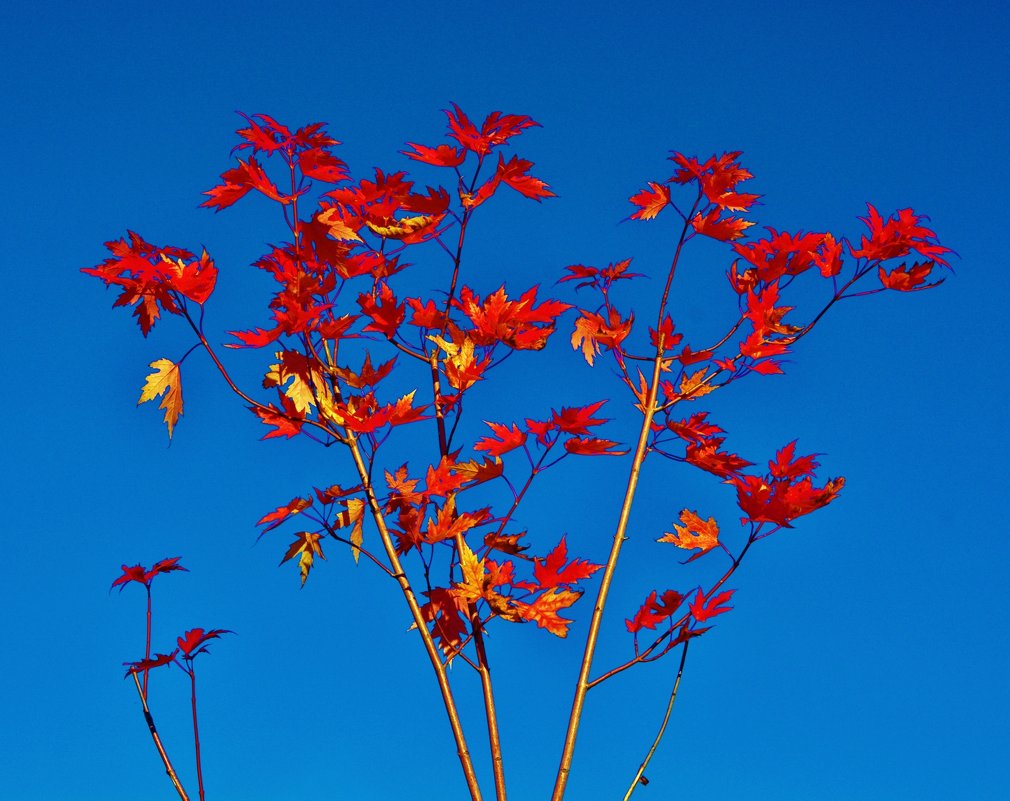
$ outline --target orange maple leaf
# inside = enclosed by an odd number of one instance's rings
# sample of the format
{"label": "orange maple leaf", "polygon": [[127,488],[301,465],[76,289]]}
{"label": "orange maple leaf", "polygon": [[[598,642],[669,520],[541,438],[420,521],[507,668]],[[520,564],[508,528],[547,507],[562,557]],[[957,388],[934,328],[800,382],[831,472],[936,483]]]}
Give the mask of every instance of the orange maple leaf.
{"label": "orange maple leaf", "polygon": [[568,608],[582,597],[582,593],[569,590],[560,590],[556,587],[551,587],[547,592],[541,593],[531,604],[517,603],[516,607],[520,617],[524,620],[530,620],[536,623],[540,628],[544,628],[552,634],[561,637],[568,637],[568,628],[572,621],[558,614],[558,610]]}
{"label": "orange maple leaf", "polygon": [[675,533],[666,533],[656,541],[671,543],[686,550],[701,549],[698,553],[692,555],[687,561],[693,561],[719,545],[719,529],[715,519],[711,517],[704,521],[697,513],[684,508],[680,514],[680,520],[683,525],[674,524]]}
{"label": "orange maple leaf", "polygon": [[320,543],[323,535],[318,533],[306,532],[299,532],[296,539],[290,546],[280,563],[281,564],[300,554],[299,563],[302,587],[304,585],[313,565],[315,554],[325,559]]}
{"label": "orange maple leaf", "polygon": [[588,364],[592,366],[596,357],[601,351],[601,346],[615,350],[618,356],[622,356],[621,344],[630,332],[634,319],[633,313],[627,320],[622,320],[619,313],[612,309],[609,314],[609,320],[605,320],[601,315],[583,310],[576,321],[571,340],[573,350],[581,350]]}
{"label": "orange maple leaf", "polygon": [[558,610],[567,608],[574,604],[581,596],[580,592],[554,587],[539,595],[531,604],[517,602],[516,606],[519,616],[524,620],[536,622],[538,626],[561,638],[566,638],[568,631],[568,627],[572,621],[562,617],[558,614]]}
{"label": "orange maple leaf", "polygon": [[685,400],[695,400],[715,390],[718,386],[708,383],[708,379],[712,377],[708,373],[707,368],[703,368],[689,376],[685,374],[680,383],[679,392],[680,397]]}

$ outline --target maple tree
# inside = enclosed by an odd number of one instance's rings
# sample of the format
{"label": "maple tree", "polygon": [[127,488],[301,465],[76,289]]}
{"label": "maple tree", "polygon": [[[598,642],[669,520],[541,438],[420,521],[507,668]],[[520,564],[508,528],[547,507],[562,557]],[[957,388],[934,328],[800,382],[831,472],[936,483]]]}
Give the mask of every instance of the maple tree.
{"label": "maple tree", "polygon": [[[935,287],[949,252],[919,214],[905,208],[886,218],[870,204],[859,243],[829,232],[778,232],[749,239],[756,194],[740,190],[752,178],[736,151],[701,159],[673,152],[674,173],[632,194],[630,220],[669,223],[677,240],[651,309],[622,308],[614,285],[644,278],[627,259],[601,267],[577,264],[558,271],[558,284],[573,295],[566,301],[544,296],[537,285],[513,294],[504,285],[483,296],[466,281],[463,254],[473,217],[501,191],[539,202],[555,197],[530,160],[501,151],[538,124],[527,116],[491,112],[479,126],[456,105],[446,112],[449,143],[407,143],[404,155],[430,174],[447,176],[447,185],[418,189],[404,170],[355,179],[334,150],[339,144],[320,122],[293,129],[264,114],[243,117],[236,165],[223,173],[202,204],[220,213],[253,193],[279,205],[288,238],[253,263],[276,283],[264,323],[230,333],[224,348],[268,349],[262,388],[242,388],[204,328],[204,307],[214,293],[218,270],[207,252],[148,243],[136,232],[106,244],[111,256],[84,272],[119,290],[114,306],[130,306],[145,338],[164,314],[181,318],[196,340],[184,354],[151,362],[139,403],[158,398],[171,439],[183,414],[182,370],[192,352],[203,350],[226,385],[265,427],[263,439],[303,437],[342,450],[352,478],[345,484],[309,489],[261,516],[261,536],[284,525],[294,530],[279,562],[296,561],[303,586],[334,542],[390,579],[407,607],[441,695],[470,798],[482,795],[447,668],[457,660],[475,670],[481,684],[495,797],[505,801],[506,782],[486,633],[491,625],[532,623],[557,637],[568,638],[574,614],[584,607],[588,625],[552,799],[564,797],[587,693],[595,686],[679,649],[681,663],[660,732],[631,782],[626,798],[640,785],[668,721],[690,644],[736,603],[728,583],[752,546],[836,499],[845,479],[816,479],[817,454],[799,455],[793,440],[769,458],[767,471],[725,447],[729,435],[702,411],[683,410],[719,389],[783,371],[784,359],[834,305],[843,299]],[[629,656],[601,671],[593,660],[645,459],[689,465],[711,474],[734,491],[742,515],[739,530],[696,509],[682,508],[657,542],[684,565],[703,558],[727,560],[720,577],[708,586],[642,587],[642,605],[628,610]],[[570,326],[570,346],[603,383],[599,361],[610,361],[619,391],[639,414],[638,431],[611,433],[604,400],[581,406],[533,407],[523,420],[484,419],[484,433],[465,445],[460,422],[482,398],[474,392],[509,355],[541,353],[560,325]],[[605,565],[569,555],[569,538],[517,531],[517,513],[539,476],[573,456],[627,459],[628,473]],[[712,342],[687,341],[669,312],[671,289],[686,246],[700,236],[728,249],[727,289],[736,299],[737,313]],[[188,798],[154,726],[148,704],[148,673],[175,664],[190,678],[198,784],[203,799],[193,660],[227,630],[190,628],[170,653],[151,656],[151,583],[157,575],[183,569],[173,557],[146,568],[125,566],[112,586],[140,583],[148,593],[144,659],[128,663],[157,749],[180,797]],[[452,273],[428,295],[401,295],[399,275],[410,268],[407,253],[445,258]],[[430,433],[430,451],[403,465],[384,462],[386,443],[404,426],[424,426]],[[823,283],[823,302],[802,320],[781,299],[804,273]],[[594,602],[578,603],[588,589]]]}

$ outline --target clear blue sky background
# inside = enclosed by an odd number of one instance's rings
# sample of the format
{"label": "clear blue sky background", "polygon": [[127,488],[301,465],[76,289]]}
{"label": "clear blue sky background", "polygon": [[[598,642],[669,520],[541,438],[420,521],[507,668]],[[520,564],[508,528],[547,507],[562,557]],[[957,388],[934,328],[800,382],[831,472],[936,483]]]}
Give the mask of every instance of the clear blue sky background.
{"label": "clear blue sky background", "polygon": [[[786,376],[743,382],[710,404],[734,449],[759,461],[790,440],[822,454],[822,474],[849,478],[840,501],[757,548],[736,581],[735,609],[692,648],[681,699],[642,798],[1004,800],[1010,793],[1006,525],[1006,248],[1008,13],[1003,3],[845,3],[612,3],[400,4],[57,3],[9,4],[0,13],[0,83],[5,111],[2,187],[8,411],[0,418],[4,458],[4,681],[0,683],[2,795],[21,801],[172,799],[121,663],[142,655],[143,591],[107,592],[121,565],[180,555],[192,572],[158,580],[156,648],[193,625],[237,630],[200,663],[208,797],[214,800],[463,798],[457,760],[421,649],[385,579],[335,549],[301,592],[292,566],[276,567],[289,534],[277,531],[255,545],[255,519],[310,487],[349,479],[339,454],[271,440],[195,356],[186,375],[186,412],[170,449],[156,408],[134,406],[148,363],[189,345],[179,321],[165,319],[146,342],[107,292],[77,271],[104,258],[103,242],[135,229],[154,242],[209,249],[223,272],[207,326],[214,333],[263,323],[266,285],[248,264],[284,233],[271,205],[253,198],[217,216],[196,204],[228,164],[239,110],[268,113],[292,125],[327,120],[353,170],[411,169],[423,183],[442,177],[396,154],[405,141],[439,142],[451,100],[477,118],[494,109],[530,115],[544,125],[522,136],[519,150],[561,197],[541,205],[506,196],[474,231],[468,262],[477,287],[550,285],[565,264],[634,258],[641,271],[659,270],[669,259],[669,223],[619,225],[632,192],[671,173],[666,153],[741,150],[766,203],[754,215],[765,225],[858,235],[865,202],[927,213],[945,243],[959,252],[954,276],[936,291],[842,304],[798,350]],[[496,627],[491,640],[513,799],[545,799],[555,770],[589,605],[585,601],[568,642],[531,627]],[[620,662],[631,649],[623,624],[649,590],[706,581],[705,560],[684,569],[653,540],[684,505],[716,516],[729,528],[737,514],[730,491],[699,471],[660,464],[646,475],[598,663]],[[583,800],[620,798],[656,727],[675,666],[661,661],[592,692],[568,797]],[[566,531],[573,552],[603,562],[617,511],[609,488],[623,482],[627,461],[591,460],[551,475],[522,517],[542,552]],[[605,366],[590,373],[560,336],[545,358],[510,362],[513,387],[488,393],[470,421],[542,414],[548,403],[582,404],[612,395],[613,436],[631,440],[627,408]],[[702,248],[687,263],[676,303],[680,328],[705,331],[725,298],[723,253]],[[188,784],[186,692],[182,676],[154,675],[153,709]],[[453,669],[475,752],[483,745],[474,675],[464,665]],[[260,353],[237,358],[236,370],[252,384]]]}

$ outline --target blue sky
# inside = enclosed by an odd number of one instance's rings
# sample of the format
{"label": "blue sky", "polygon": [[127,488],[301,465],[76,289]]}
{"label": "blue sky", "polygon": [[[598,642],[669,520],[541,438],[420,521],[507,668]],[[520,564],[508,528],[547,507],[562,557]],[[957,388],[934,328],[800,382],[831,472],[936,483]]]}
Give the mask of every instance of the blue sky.
{"label": "blue sky", "polygon": [[[468,258],[478,288],[522,290],[535,283],[572,303],[571,285],[553,286],[564,265],[633,259],[638,272],[662,270],[670,256],[670,222],[623,224],[629,195],[669,174],[668,150],[700,155],[740,149],[764,203],[754,214],[760,225],[858,236],[867,200],[884,211],[913,206],[957,253],[948,282],[930,293],[886,293],[840,305],[797,350],[785,376],[745,381],[711,397],[712,418],[729,432],[732,449],[761,462],[792,438],[848,483],[838,502],[759,545],[735,579],[734,609],[692,647],[676,713],[640,796],[773,799],[1005,799],[1010,712],[1005,587],[1006,332],[1002,196],[1007,181],[1008,13],[1001,4],[879,3],[568,4],[518,2],[486,11],[469,4],[208,4],[41,4],[0,10],[0,70],[8,154],[2,162],[9,410],[0,420],[5,456],[5,680],[0,686],[6,745],[0,752],[5,797],[48,800],[173,799],[120,664],[143,654],[143,591],[107,592],[121,565],[180,555],[190,570],[156,581],[156,650],[192,626],[236,630],[199,663],[207,792],[210,799],[464,797],[445,717],[405,609],[379,576],[335,549],[301,592],[293,566],[277,567],[288,532],[256,539],[255,520],[308,488],[348,478],[338,454],[303,443],[259,442],[262,430],[196,357],[186,375],[186,412],[170,448],[156,408],[134,406],[149,361],[183,352],[191,344],[177,319],[164,320],[146,341],[98,283],[78,273],[105,258],[102,243],[134,229],[152,241],[209,250],[222,272],[206,325],[217,334],[263,323],[268,287],[249,263],[285,234],[272,206],[253,197],[218,215],[196,206],[229,163],[239,111],[267,113],[291,125],[326,120],[354,174],[407,168],[423,184],[442,176],[397,154],[405,142],[439,143],[451,101],[478,119],[496,108],[540,121],[516,146],[560,197],[540,205],[507,196],[474,228]],[[495,627],[491,640],[512,798],[549,796],[589,610],[585,598],[567,642],[529,626]],[[646,473],[605,626],[600,666],[624,660],[631,646],[623,624],[650,590],[704,583],[706,559],[683,568],[652,542],[685,505],[733,524],[732,492],[705,473],[665,463]],[[591,692],[567,798],[620,798],[657,726],[676,664],[663,660]],[[609,435],[628,443],[634,436],[628,405],[605,365],[590,371],[565,345],[570,319],[541,360],[515,360],[473,419],[510,419],[611,396]],[[550,473],[523,517],[542,552],[566,532],[572,552],[603,562],[618,509],[607,488],[624,483],[627,461],[593,460]],[[725,294],[726,252],[702,246],[687,260],[674,302],[679,329],[705,331]],[[187,783],[192,787],[184,677],[153,674],[151,706]],[[463,666],[453,672],[475,752],[483,745],[477,681]],[[254,387],[263,354],[235,354],[235,372]],[[623,296],[629,307],[648,309],[648,285]]]}

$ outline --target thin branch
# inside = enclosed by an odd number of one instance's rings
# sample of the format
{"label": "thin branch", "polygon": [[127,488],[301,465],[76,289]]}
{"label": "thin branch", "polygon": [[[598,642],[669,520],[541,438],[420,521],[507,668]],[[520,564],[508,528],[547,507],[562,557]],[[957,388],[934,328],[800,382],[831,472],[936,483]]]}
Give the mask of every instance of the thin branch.
{"label": "thin branch", "polygon": [[203,782],[201,752],[198,724],[197,707],[197,700],[195,670],[192,660],[187,660],[189,663],[187,672],[189,673],[191,684],[191,705],[193,725],[195,757],[197,777],[198,781],[198,790],[200,801],[205,801],[204,784]]}
{"label": "thin branch", "polygon": [[685,641],[683,647],[682,654],[677,674],[660,728],[647,754],[642,762],[625,795],[623,801],[629,801],[639,783],[645,784],[644,773],[646,768],[657,749],[662,738],[671,715],[684,669],[689,641]]}
{"label": "thin branch", "polygon": [[425,621],[415,594],[403,568],[373,488],[368,479],[368,470],[353,432],[347,431],[346,435],[349,449],[360,479],[363,483],[370,511],[377,528],[391,567],[406,602],[435,674],[449,720],[467,787],[472,801],[481,801],[482,797],[456,705],[445,668],[442,663],[440,654]]}
{"label": "thin branch", "polygon": [[[654,651],[690,618],[690,613],[686,613],[675,623],[671,624],[670,628],[656,639],[653,643],[635,657],[592,680],[587,685],[589,689],[611,678],[637,664],[649,661]],[[774,532],[773,531],[761,536],[759,528],[750,538],[731,566],[706,594],[709,596],[721,587],[733,574],[740,565],[745,555],[754,542]],[[660,655],[670,649],[668,646]]]}
{"label": "thin branch", "polygon": [[[602,621],[603,612],[615,571],[621,548],[626,538],[626,533],[641,468],[647,453],[652,421],[657,409],[656,404],[660,383],[660,374],[664,359],[664,336],[662,332],[662,323],[670,290],[684,244],[688,237],[689,225],[685,222],[680,234],[670,266],[658,310],[656,329],[657,338],[652,377],[643,412],[643,418],[611,550],[598,591],[581,664],[564,744],[551,801],[562,801],[569,776],[586,694],[589,688],[589,675]],[[692,216],[701,198],[700,192],[691,211]]]}
{"label": "thin branch", "polygon": [[154,743],[165,767],[168,776],[182,801],[190,801],[189,797],[178,778],[160,738],[150,711],[136,669],[132,673],[142,705],[145,718]]}
{"label": "thin branch", "polygon": [[638,440],[611,550],[596,599],[577,684],[561,759],[552,796],[552,801],[561,801],[570,773],[575,744],[589,682],[589,674],[601,625],[603,612],[621,548],[624,542],[640,471],[645,458],[660,381],[659,377],[662,360],[662,334],[660,334],[658,351],[655,361],[651,384],[645,406],[643,421]]}
{"label": "thin branch", "polygon": [[[145,662],[149,661],[150,657],[151,638],[152,628],[152,607],[151,588],[150,583],[145,582],[145,588],[147,593],[146,620],[145,657]],[[143,690],[142,695],[145,700],[148,696],[148,678],[149,670],[145,668],[143,680]]]}

